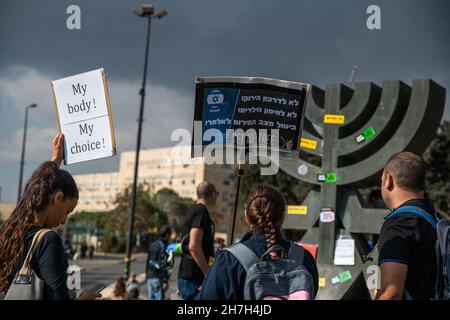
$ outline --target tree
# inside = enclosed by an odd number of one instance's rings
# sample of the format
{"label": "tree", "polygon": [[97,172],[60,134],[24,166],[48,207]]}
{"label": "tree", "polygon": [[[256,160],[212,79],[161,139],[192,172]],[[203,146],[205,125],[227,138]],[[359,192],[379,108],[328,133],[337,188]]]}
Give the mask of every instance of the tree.
{"label": "tree", "polygon": [[100,228],[104,227],[108,218],[108,212],[98,211],[99,212],[95,212],[81,211],[83,212],[78,212],[72,215],[70,215],[69,219],[70,223],[77,225],[83,224],[84,225],[88,225],[94,228]]}
{"label": "tree", "polygon": [[167,188],[163,188],[157,192],[153,197],[153,203],[161,210],[167,215],[169,222],[171,226],[177,233],[181,232],[182,225],[190,208],[194,203],[193,199],[187,198],[183,198],[178,195],[174,190]]}
{"label": "tree", "polygon": [[[127,239],[129,214],[131,198],[131,186],[117,195],[114,204],[115,208],[109,213],[109,218],[105,227],[105,235],[104,239],[105,251],[111,247],[115,247],[115,251],[123,252],[125,248]],[[153,203],[151,187],[147,184],[140,184],[137,190],[135,216],[133,234],[137,234],[149,232],[160,227],[168,222],[167,214]]]}
{"label": "tree", "polygon": [[[148,241],[150,234],[154,234],[158,228],[166,224],[170,224],[177,232],[181,231],[182,224],[190,207],[195,203],[191,198],[182,198],[174,191],[165,187],[154,194],[151,186],[147,184],[142,184],[138,186],[135,218],[133,235],[143,235],[142,241]],[[124,252],[126,244],[128,229],[129,210],[131,199],[131,186],[121,193],[117,194],[114,204],[114,209],[107,212],[79,212],[70,216],[69,225],[69,229],[78,230],[97,230],[102,239],[103,250],[106,252]]]}
{"label": "tree", "polygon": [[424,159],[427,164],[427,174],[426,178],[427,192],[428,196],[432,201],[436,209],[440,212],[448,215],[450,211],[449,201],[450,189],[450,121],[444,121],[441,125],[437,133],[436,137],[432,142],[424,155]]}

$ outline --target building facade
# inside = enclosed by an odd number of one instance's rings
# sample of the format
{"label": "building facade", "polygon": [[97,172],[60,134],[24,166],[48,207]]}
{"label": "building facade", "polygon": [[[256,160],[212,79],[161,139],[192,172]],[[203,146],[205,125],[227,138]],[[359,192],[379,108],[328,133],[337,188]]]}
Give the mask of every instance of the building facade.
{"label": "building facade", "polygon": [[86,174],[74,175],[74,178],[77,184],[79,191],[79,200],[75,212],[84,211],[88,211],[92,212],[99,211],[108,211],[113,209],[113,204],[115,200],[115,196],[121,191],[119,181],[119,175],[116,171],[111,173],[102,173]]}
{"label": "building facade", "polygon": [[9,217],[16,206],[16,203],[0,203],[0,219],[2,219],[4,221],[9,218]]}

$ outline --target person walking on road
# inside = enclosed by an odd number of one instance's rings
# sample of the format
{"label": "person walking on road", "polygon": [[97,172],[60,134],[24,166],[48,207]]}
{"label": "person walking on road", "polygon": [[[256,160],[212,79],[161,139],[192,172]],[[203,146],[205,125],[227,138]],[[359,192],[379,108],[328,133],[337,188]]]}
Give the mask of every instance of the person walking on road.
{"label": "person walking on road", "polygon": [[165,300],[165,293],[169,286],[169,271],[166,264],[167,259],[166,248],[171,236],[172,231],[168,225],[161,227],[158,233],[158,240],[154,241],[150,246],[146,266],[148,300]]}

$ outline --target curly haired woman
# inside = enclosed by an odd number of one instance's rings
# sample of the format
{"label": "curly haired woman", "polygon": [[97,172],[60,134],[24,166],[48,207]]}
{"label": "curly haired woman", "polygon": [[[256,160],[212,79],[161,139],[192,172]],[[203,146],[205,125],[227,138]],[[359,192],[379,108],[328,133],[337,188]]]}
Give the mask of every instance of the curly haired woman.
{"label": "curly haired woman", "polygon": [[[52,160],[41,164],[35,171],[25,187],[23,195],[11,215],[5,222],[0,231],[0,292],[7,292],[16,274],[22,265],[35,234],[42,229],[51,229],[65,223],[68,215],[76,207],[78,200],[78,189],[74,180],[70,173],[59,168],[63,158],[63,142],[64,136],[60,133],[54,138],[52,146]],[[39,244],[31,261],[31,267],[36,272],[36,276],[44,281],[43,294],[43,300],[67,300],[71,299],[67,285],[67,274],[68,262],[64,252],[62,240],[56,232],[52,231],[46,233]],[[92,300],[102,296],[85,289],[80,295],[78,299]]]}

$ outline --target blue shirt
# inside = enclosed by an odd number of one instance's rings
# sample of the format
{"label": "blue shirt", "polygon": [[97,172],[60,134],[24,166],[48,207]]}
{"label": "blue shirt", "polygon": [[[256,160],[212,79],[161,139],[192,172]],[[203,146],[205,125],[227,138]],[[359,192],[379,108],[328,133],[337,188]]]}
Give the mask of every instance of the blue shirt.
{"label": "blue shirt", "polygon": [[[202,285],[202,289],[195,299],[202,300],[244,300],[244,287],[246,276],[246,271],[237,259],[229,251],[221,250],[214,263],[209,270]],[[254,252],[257,256],[261,257],[267,250],[267,246],[265,238],[263,234],[249,232],[244,237],[241,242]],[[315,295],[317,294],[318,286],[318,273],[316,264],[311,254],[305,249],[304,265],[313,277],[315,285]],[[276,243],[284,247],[287,252],[289,252],[291,242],[284,240],[278,232],[275,239]]]}

